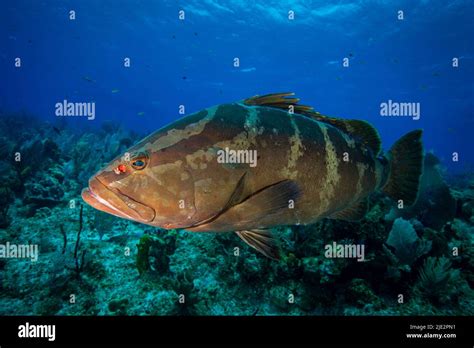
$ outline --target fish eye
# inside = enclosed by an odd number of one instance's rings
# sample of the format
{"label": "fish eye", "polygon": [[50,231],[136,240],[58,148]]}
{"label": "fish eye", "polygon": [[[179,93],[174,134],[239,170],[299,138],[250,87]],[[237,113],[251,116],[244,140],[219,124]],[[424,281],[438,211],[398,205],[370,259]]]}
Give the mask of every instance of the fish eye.
{"label": "fish eye", "polygon": [[132,167],[137,170],[141,170],[141,169],[145,168],[145,167],[147,163],[147,158],[145,154],[140,154],[140,155],[133,159],[132,158],[131,165]]}

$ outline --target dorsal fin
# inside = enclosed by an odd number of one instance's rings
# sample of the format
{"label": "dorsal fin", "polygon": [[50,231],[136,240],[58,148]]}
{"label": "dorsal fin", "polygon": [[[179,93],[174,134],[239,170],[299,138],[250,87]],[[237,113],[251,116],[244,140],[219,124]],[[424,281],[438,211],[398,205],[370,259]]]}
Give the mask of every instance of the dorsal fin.
{"label": "dorsal fin", "polygon": [[247,105],[253,105],[273,107],[282,109],[288,112],[290,105],[293,105],[294,109],[294,113],[301,113],[305,111],[311,111],[314,109],[310,106],[307,106],[298,104],[300,99],[295,97],[293,92],[287,92],[283,93],[279,93],[269,94],[261,96],[255,96],[246,99],[242,102]]}
{"label": "dorsal fin", "polygon": [[318,121],[330,124],[350,135],[358,140],[363,144],[368,147],[373,151],[375,155],[378,155],[381,149],[381,142],[380,137],[377,130],[369,123],[365,121],[361,120],[349,120],[330,117],[324,116],[317,112],[313,111],[307,111],[302,114]]}
{"label": "dorsal fin", "polygon": [[358,120],[349,120],[325,116],[314,110],[311,106],[301,105],[298,104],[299,98],[294,97],[294,93],[290,92],[283,93],[277,93],[260,96],[255,96],[244,100],[243,103],[247,105],[253,105],[273,107],[288,111],[292,104],[294,113],[304,115],[317,121],[329,124],[337,128],[360,141],[363,144],[371,149],[375,155],[379,154],[381,147],[381,143],[380,138],[376,129],[366,121]]}

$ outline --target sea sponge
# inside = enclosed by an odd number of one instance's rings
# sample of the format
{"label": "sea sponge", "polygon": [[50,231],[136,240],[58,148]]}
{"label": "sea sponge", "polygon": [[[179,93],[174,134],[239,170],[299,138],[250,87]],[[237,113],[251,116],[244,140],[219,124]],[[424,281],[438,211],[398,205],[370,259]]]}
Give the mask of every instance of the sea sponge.
{"label": "sea sponge", "polygon": [[150,235],[143,235],[140,239],[138,244],[137,245],[137,249],[136,266],[139,273],[141,275],[150,269],[149,256],[149,252],[153,239]]}

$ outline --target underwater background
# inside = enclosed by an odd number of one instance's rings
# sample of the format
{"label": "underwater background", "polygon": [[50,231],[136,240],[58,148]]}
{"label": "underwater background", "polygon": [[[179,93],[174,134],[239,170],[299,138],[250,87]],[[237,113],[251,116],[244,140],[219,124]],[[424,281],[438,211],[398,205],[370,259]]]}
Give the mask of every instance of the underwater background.
{"label": "underwater background", "polygon": [[[0,244],[38,244],[39,259],[0,258],[0,315],[460,315],[474,315],[474,149],[471,136],[474,125],[473,4],[469,1],[217,1],[131,1],[43,1],[2,1],[0,20]],[[186,115],[217,104],[241,100],[257,94],[295,91],[304,103],[325,115],[370,121],[379,131],[385,151],[404,133],[422,127],[426,158],[417,204],[401,210],[383,194],[374,193],[367,216],[359,223],[325,219],[311,226],[284,226],[274,229],[281,240],[282,260],[271,261],[244,245],[234,233],[202,234],[176,230],[167,231],[121,219],[95,210],[83,202],[80,195],[89,178],[106,163],[151,132],[183,116],[179,111],[182,104]],[[367,261],[325,258],[325,244],[364,243]],[[55,104],[64,102],[95,102],[95,118],[55,116]],[[381,117],[381,104],[390,101],[420,104],[420,117]],[[240,257],[233,254],[235,246],[241,249]]]}

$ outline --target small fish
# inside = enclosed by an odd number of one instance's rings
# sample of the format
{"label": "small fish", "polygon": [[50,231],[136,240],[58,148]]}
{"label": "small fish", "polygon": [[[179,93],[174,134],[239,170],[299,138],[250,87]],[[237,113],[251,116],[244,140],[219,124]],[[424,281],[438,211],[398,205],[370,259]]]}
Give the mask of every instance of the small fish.
{"label": "small fish", "polygon": [[142,111],[143,112],[138,112],[137,114],[138,116],[142,116],[146,113]]}
{"label": "small fish", "polygon": [[119,89],[114,89],[110,92],[113,93],[118,93],[119,91]]}
{"label": "small fish", "polygon": [[94,80],[88,76],[83,76],[83,80],[93,83],[96,81]]}
{"label": "small fish", "polygon": [[369,195],[375,191],[381,191],[397,201],[402,200],[405,206],[411,206],[416,200],[423,160],[421,137],[421,130],[412,131],[398,140],[386,154],[381,154],[381,142],[376,130],[368,122],[323,116],[311,107],[299,104],[293,93],[278,93],[248,98],[234,103],[218,105],[187,116],[153,133],[113,160],[89,180],[89,186],[82,191],[82,198],[94,208],[119,217],[166,229],[183,229],[194,232],[234,232],[247,244],[269,258],[278,259],[279,253],[270,229],[275,226],[310,224],[325,218],[357,221],[366,215]]}
{"label": "small fish", "polygon": [[53,126],[52,129],[59,135],[61,135],[61,132],[57,127]]}

